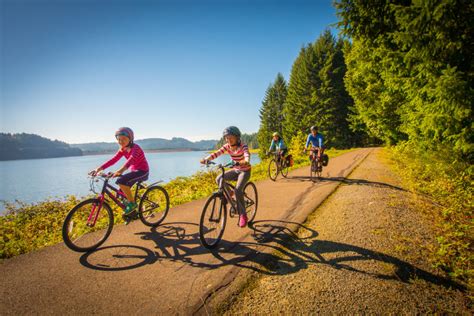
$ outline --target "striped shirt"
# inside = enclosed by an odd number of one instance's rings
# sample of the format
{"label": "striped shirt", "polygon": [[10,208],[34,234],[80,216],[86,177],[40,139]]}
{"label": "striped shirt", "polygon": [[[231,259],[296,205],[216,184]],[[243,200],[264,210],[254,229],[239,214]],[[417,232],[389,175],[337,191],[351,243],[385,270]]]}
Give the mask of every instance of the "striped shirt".
{"label": "striped shirt", "polygon": [[143,151],[138,144],[133,144],[130,151],[126,150],[129,148],[119,149],[117,153],[108,161],[101,166],[102,169],[105,169],[113,165],[123,157],[127,159],[125,166],[131,170],[131,171],[135,171],[139,170],[144,171],[149,171],[149,167]]}
{"label": "striped shirt", "polygon": [[[250,154],[247,145],[242,143],[235,149],[237,150],[232,150],[231,146],[227,142],[218,150],[207,157],[206,160],[212,160],[227,152],[230,156],[233,161],[236,162],[243,160],[250,162]],[[234,169],[245,171],[250,170],[251,168],[250,164],[243,166],[234,166]]]}

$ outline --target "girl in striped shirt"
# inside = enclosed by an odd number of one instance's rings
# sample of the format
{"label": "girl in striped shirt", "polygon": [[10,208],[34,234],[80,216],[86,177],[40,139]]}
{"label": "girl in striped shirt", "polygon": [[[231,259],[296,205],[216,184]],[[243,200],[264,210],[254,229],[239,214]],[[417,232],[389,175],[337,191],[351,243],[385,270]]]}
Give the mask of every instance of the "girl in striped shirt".
{"label": "girl in striped shirt", "polygon": [[[248,221],[244,203],[244,197],[243,190],[251,175],[250,154],[247,145],[241,142],[241,133],[239,129],[233,125],[224,129],[223,133],[226,143],[218,150],[200,161],[204,164],[214,159],[225,153],[228,153],[233,161],[239,163],[239,165],[234,166],[233,169],[229,170],[224,173],[224,180],[237,181],[235,188],[235,194],[240,215],[239,222],[239,227],[245,227]],[[220,174],[216,179],[217,184],[219,185],[221,176]]]}
{"label": "girl in striped shirt", "polygon": [[[134,143],[134,134],[131,128],[125,127],[121,127],[115,134],[118,143],[120,148],[112,158],[101,166],[92,171],[91,174],[95,175],[113,165],[124,156],[127,160],[123,166],[113,174],[113,177],[118,177],[116,182],[127,197],[128,203],[125,210],[125,214],[129,214],[136,209],[137,205],[134,201],[131,190],[131,186],[137,182],[147,180],[149,175],[149,167],[143,151],[140,146]],[[128,169],[130,169],[129,173],[123,175],[122,173]]]}

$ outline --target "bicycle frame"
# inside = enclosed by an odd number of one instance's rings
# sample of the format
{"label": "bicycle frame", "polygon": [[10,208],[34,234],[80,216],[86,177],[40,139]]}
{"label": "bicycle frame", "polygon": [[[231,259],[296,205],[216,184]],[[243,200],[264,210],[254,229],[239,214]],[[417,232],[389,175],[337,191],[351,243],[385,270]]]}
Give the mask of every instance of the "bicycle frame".
{"label": "bicycle frame", "polygon": [[[120,196],[126,199],[125,194],[119,189],[109,184],[108,181],[112,178],[108,177],[104,177],[104,183],[101,192],[96,196],[99,200],[98,206],[94,205],[88,218],[87,223],[88,226],[91,227],[95,226],[99,213],[101,209],[106,196],[110,197],[120,208],[125,209],[126,207],[120,200],[116,195]],[[145,186],[137,182],[135,191],[134,200],[136,201],[138,196],[138,192],[140,188],[145,188]],[[91,180],[94,181],[94,178]]]}
{"label": "bicycle frame", "polygon": [[274,156],[274,158],[277,163],[279,167],[279,169],[282,169],[284,158],[283,151],[279,150],[280,151],[275,151],[270,153]]}
{"label": "bicycle frame", "polygon": [[224,178],[225,171],[224,166],[220,165],[219,166],[219,167],[222,171],[220,180],[219,189],[218,188],[217,194],[222,195],[224,196],[225,200],[231,204],[231,206],[239,212],[239,210],[237,206],[237,202],[234,202],[234,201],[231,196],[229,189],[229,187],[233,189],[235,192],[235,187],[226,181]]}

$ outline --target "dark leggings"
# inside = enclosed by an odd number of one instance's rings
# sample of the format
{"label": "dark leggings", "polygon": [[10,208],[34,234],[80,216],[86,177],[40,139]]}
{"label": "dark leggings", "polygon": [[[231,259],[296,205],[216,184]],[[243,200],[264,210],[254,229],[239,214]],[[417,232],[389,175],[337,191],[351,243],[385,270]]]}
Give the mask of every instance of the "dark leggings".
{"label": "dark leggings", "polygon": [[[245,184],[247,183],[250,178],[251,172],[250,170],[245,171],[234,169],[224,172],[224,179],[227,181],[237,181],[236,186],[235,192],[237,203],[239,210],[239,214],[246,214],[244,203],[244,196],[243,192]],[[219,175],[215,180],[219,186],[222,175]]]}

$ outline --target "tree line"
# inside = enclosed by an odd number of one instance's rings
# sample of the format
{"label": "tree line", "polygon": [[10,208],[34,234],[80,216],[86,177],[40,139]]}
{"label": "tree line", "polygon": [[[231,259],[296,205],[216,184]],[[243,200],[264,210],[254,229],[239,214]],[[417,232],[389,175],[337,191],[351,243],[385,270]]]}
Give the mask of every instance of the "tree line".
{"label": "tree line", "polygon": [[327,29],[314,42],[303,46],[293,64],[288,83],[279,72],[274,82],[267,87],[260,111],[260,127],[257,135],[262,155],[269,146],[272,132],[279,132],[287,142],[303,141],[311,125],[317,125],[325,137],[327,146],[340,148],[381,144],[393,145],[407,143],[420,149],[450,153],[458,159],[472,162],[473,154],[472,111],[473,87],[472,83],[473,7],[472,1],[456,0],[422,1],[394,1],[374,0],[368,1],[343,0],[334,2],[340,20],[337,26],[342,33],[337,38]]}
{"label": "tree line", "polygon": [[82,156],[82,151],[78,148],[72,148],[66,143],[56,140],[52,140],[33,134],[28,134],[24,133],[18,134],[0,133],[0,160],[32,159],[37,158],[48,158],[74,156]]}

